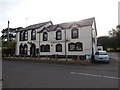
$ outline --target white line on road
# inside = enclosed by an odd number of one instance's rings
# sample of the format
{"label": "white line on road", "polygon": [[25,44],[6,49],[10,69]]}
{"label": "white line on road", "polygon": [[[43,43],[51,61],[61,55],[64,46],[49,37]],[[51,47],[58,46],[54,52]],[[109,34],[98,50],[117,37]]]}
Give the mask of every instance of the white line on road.
{"label": "white line on road", "polygon": [[119,77],[115,77],[107,76],[97,75],[84,73],[80,73],[74,72],[69,72],[72,74],[76,74],[89,76],[100,77],[108,78],[115,79],[120,79]]}

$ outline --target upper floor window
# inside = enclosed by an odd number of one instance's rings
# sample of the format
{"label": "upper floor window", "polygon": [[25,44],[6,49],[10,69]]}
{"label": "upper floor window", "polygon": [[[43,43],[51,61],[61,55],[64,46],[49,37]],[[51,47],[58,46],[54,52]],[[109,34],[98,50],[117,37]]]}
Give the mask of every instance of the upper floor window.
{"label": "upper floor window", "polygon": [[59,29],[56,33],[56,40],[61,40],[62,38],[62,33]]}
{"label": "upper floor window", "polygon": [[24,40],[28,40],[28,32],[26,30],[24,33]]}
{"label": "upper floor window", "polygon": [[78,29],[75,28],[71,30],[71,38],[74,39],[79,37],[78,34]]}
{"label": "upper floor window", "polygon": [[31,35],[31,40],[36,40],[36,30],[32,30]]}
{"label": "upper floor window", "polygon": [[61,44],[57,44],[56,47],[56,52],[62,52],[62,45]]}
{"label": "upper floor window", "polygon": [[20,33],[20,38],[19,36],[21,42],[22,40],[23,42],[24,36],[22,30]]}
{"label": "upper floor window", "polygon": [[47,41],[48,37],[48,33],[46,32],[44,32],[43,35],[43,41]]}

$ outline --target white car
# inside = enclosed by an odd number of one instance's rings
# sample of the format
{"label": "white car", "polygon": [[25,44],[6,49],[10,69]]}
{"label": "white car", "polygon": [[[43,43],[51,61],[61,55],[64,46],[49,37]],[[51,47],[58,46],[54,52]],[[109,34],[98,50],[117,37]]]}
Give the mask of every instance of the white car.
{"label": "white car", "polygon": [[109,63],[109,57],[106,51],[98,51],[95,53],[94,60],[96,62],[103,61]]}

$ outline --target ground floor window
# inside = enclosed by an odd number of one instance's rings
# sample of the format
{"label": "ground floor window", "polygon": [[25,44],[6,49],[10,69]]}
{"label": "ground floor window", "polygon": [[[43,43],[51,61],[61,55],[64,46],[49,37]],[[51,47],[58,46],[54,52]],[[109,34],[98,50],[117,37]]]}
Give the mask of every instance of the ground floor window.
{"label": "ground floor window", "polygon": [[56,47],[56,52],[62,52],[62,45],[61,44],[57,44]]}
{"label": "ground floor window", "polygon": [[83,44],[80,42],[76,42],[78,43],[69,43],[68,46],[68,50],[71,51],[83,51]]}
{"label": "ground floor window", "polygon": [[24,46],[24,54],[28,55],[27,54],[28,48],[26,44]]}
{"label": "ground floor window", "polygon": [[48,45],[42,45],[40,46],[41,52],[50,52],[50,45],[46,44]]}
{"label": "ground floor window", "polygon": [[68,47],[69,49],[67,50],[71,51],[75,51],[75,43],[70,43],[69,45],[68,43]]}
{"label": "ground floor window", "polygon": [[19,47],[19,54],[23,54],[23,46],[22,43]]}
{"label": "ground floor window", "polygon": [[82,51],[83,47],[81,42],[77,42],[76,45],[76,51]]}

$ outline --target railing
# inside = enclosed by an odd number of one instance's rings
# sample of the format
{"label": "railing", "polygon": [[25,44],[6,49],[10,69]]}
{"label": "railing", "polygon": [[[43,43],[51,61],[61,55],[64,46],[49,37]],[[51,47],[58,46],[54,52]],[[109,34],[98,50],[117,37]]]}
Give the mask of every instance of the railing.
{"label": "railing", "polygon": [[62,57],[63,58],[60,57],[56,54],[50,56],[48,55],[43,56],[45,57],[30,55],[32,56],[28,56],[25,54],[17,56],[15,55],[9,55],[11,54],[8,55],[4,54],[3,57],[3,59],[16,60],[35,60],[33,61],[37,60],[36,61],[48,62],[46,61],[51,62],[56,62],[60,63],[63,62],[68,63],[66,62],[71,63],[69,62],[74,63],[82,63],[80,62],[84,63],[88,64],[86,63],[90,64],[91,60],[86,60],[85,58],[81,58],[78,56],[68,57],[67,55],[67,59],[65,56],[64,58]]}

